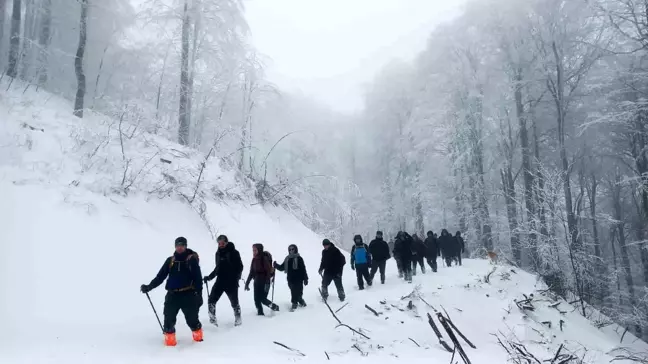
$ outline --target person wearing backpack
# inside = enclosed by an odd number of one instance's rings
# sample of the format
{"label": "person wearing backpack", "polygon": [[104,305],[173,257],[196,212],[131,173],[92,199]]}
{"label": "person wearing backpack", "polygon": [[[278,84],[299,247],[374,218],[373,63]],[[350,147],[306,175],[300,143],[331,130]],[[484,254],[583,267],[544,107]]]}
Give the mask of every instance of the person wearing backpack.
{"label": "person wearing backpack", "polygon": [[257,311],[257,315],[264,316],[263,305],[267,306],[274,311],[279,311],[279,306],[270,301],[267,297],[271,286],[271,282],[274,277],[274,269],[272,263],[272,257],[269,252],[265,252],[262,244],[253,244],[253,258],[251,263],[250,270],[245,286],[246,291],[250,290],[249,285],[252,280],[254,280],[254,300]]}
{"label": "person wearing backpack", "polygon": [[304,285],[308,285],[308,276],[303,258],[299,255],[297,245],[291,244],[288,248],[288,254],[281,265],[276,262],[273,265],[275,269],[286,273],[287,275],[288,285],[291,292],[291,304],[292,302],[291,312],[296,310],[298,306],[305,307],[306,303],[303,298]]}
{"label": "person wearing backpack", "polygon": [[427,237],[425,241],[426,249],[426,259],[429,265],[433,272],[437,272],[437,258],[440,254],[440,250],[439,245],[434,233],[431,231],[427,231]]}
{"label": "person wearing backpack", "polygon": [[343,268],[346,263],[346,259],[339,249],[328,239],[324,239],[322,244],[324,248],[322,252],[321,264],[318,271],[322,278],[321,296],[324,300],[328,300],[328,286],[334,281],[340,301],[345,301],[345,294],[342,280]]}
{"label": "person wearing backpack", "polygon": [[228,297],[235,314],[235,327],[242,324],[241,311],[238,295],[239,283],[243,270],[243,265],[240,254],[236,249],[234,243],[230,242],[226,235],[221,235],[217,238],[218,248],[215,254],[215,267],[211,274],[203,278],[204,283],[212,280],[216,277],[216,282],[212,288],[208,298],[208,306],[210,323],[217,326],[216,313],[216,305],[224,292]]}
{"label": "person wearing backpack", "polygon": [[378,271],[380,271],[381,284],[385,284],[385,272],[386,264],[387,260],[391,258],[389,244],[383,240],[383,235],[382,231],[376,231],[376,238],[370,242],[369,247],[370,253],[372,260],[371,270],[370,275],[371,280],[373,281],[375,276]]}
{"label": "person wearing backpack", "polygon": [[364,290],[364,284],[363,277],[368,286],[372,286],[372,281],[370,275],[369,269],[371,265],[371,255],[369,251],[369,247],[365,244],[363,242],[361,235],[354,235],[354,245],[351,251],[351,269],[356,271],[356,274],[359,290]]}
{"label": "person wearing backpack", "polygon": [[198,254],[192,250],[187,248],[187,239],[179,236],[175,241],[175,251],[172,257],[167,258],[156,276],[148,285],[144,284],[140,287],[141,292],[146,294],[160,285],[166,280],[165,287],[167,291],[164,303],[164,323],[163,328],[166,346],[175,346],[177,342],[175,332],[175,325],[179,311],[183,312],[186,322],[192,332],[193,340],[199,342],[203,341],[203,333],[202,326],[199,320],[199,308],[203,305],[201,273]]}

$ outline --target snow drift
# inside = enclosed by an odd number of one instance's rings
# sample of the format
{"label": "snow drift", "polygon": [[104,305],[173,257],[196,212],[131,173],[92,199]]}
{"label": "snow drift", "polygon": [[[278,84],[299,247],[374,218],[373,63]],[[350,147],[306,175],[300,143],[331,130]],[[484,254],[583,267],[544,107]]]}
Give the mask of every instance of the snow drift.
{"label": "snow drift", "polygon": [[[210,159],[198,189],[194,188],[205,156],[142,131],[133,130],[136,125],[95,114],[81,121],[71,116],[69,103],[45,93],[0,93],[0,203],[0,248],[4,254],[0,277],[0,323],[0,363],[171,363],[195,361],[249,360],[317,362],[321,361],[424,362],[450,362],[452,355],[441,346],[428,323],[427,314],[445,310],[459,329],[475,344],[476,350],[461,342],[472,363],[506,363],[509,357],[494,335],[525,345],[539,360],[552,359],[562,344],[562,352],[584,359],[585,363],[608,363],[613,357],[623,330],[611,325],[600,331],[565,302],[540,292],[545,288],[530,274],[500,265],[486,278],[493,268],[487,261],[466,260],[463,267],[440,268],[438,273],[415,276],[413,285],[397,279],[393,261],[389,261],[387,283],[357,292],[354,273],[346,266],[344,279],[349,305],[340,304],[333,294],[329,302],[342,322],[363,333],[364,337],[339,326],[317,293],[321,238],[280,208],[255,205],[250,182]],[[241,252],[247,274],[253,243],[263,243],[278,261],[284,257],[289,244],[298,244],[311,278],[304,295],[309,306],[289,314],[289,295],[284,275],[278,274],[274,298],[282,310],[271,317],[256,317],[251,292],[240,291],[244,325],[235,328],[233,314],[225,297],[216,306],[220,327],[209,327],[205,306],[199,314],[205,327],[205,342],[194,344],[181,316],[178,321],[178,347],[166,348],[146,297],[139,292],[139,284],[148,283],[172,251],[175,237],[186,236],[190,247],[200,253],[202,270],[207,274],[214,266],[215,234],[227,234]],[[646,351],[646,345],[627,333],[622,344]],[[532,294],[533,311],[522,310],[514,303]],[[164,291],[161,287],[150,294],[161,314]],[[303,356],[273,343],[278,342],[300,351]]]}

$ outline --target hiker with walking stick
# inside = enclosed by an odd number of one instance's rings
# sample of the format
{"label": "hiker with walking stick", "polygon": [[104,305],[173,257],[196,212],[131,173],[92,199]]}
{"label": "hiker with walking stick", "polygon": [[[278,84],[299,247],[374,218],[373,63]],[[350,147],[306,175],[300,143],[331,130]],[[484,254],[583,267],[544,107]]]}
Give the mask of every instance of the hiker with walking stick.
{"label": "hiker with walking stick", "polygon": [[253,258],[250,267],[250,271],[245,286],[246,291],[250,291],[249,284],[254,278],[254,300],[257,311],[257,315],[264,316],[263,305],[267,306],[273,311],[279,311],[279,306],[267,299],[271,286],[271,281],[274,275],[274,269],[272,265],[272,257],[269,252],[265,252],[262,244],[253,244]]}
{"label": "hiker with walking stick", "polygon": [[297,246],[294,243],[288,246],[288,254],[284,259],[283,263],[279,264],[276,262],[273,263],[274,268],[287,274],[288,285],[291,293],[291,301],[292,305],[290,310],[291,312],[296,310],[298,306],[305,307],[306,303],[303,298],[304,286],[308,284],[308,276],[303,258],[299,254]]}
{"label": "hiker with walking stick", "polygon": [[163,313],[164,317],[164,323],[161,327],[165,338],[165,346],[176,346],[175,326],[178,312],[182,310],[188,325],[192,331],[193,340],[198,342],[203,341],[203,335],[202,326],[198,318],[199,308],[203,305],[201,274],[198,254],[192,250],[187,248],[187,238],[180,237],[175,240],[175,253],[167,259],[156,276],[148,285],[144,284],[140,287],[141,292],[146,294],[157,317],[157,313],[147,293],[159,286],[166,280],[166,294]]}

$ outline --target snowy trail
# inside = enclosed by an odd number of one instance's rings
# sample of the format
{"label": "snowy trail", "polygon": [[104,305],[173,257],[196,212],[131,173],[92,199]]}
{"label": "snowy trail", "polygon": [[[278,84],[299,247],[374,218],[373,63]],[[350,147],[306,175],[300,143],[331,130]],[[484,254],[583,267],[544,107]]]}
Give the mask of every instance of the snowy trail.
{"label": "snowy trail", "polygon": [[[532,341],[546,341],[547,345],[535,347],[539,357],[546,358],[564,341],[577,350],[579,342],[586,346],[592,363],[606,363],[610,358],[603,354],[614,347],[618,339],[612,334],[600,331],[574,313],[565,315],[565,331],[561,333],[557,324],[561,317],[557,310],[541,307],[535,314],[555,323],[552,329],[544,328],[522,315],[512,302],[534,291],[535,278],[522,272],[510,273],[510,280],[502,280],[503,267],[492,276],[491,284],[480,282],[491,267],[485,260],[466,260],[463,267],[441,268],[437,274],[415,275],[413,284],[407,284],[396,278],[393,260],[388,266],[387,284],[357,291],[354,272],[346,266],[344,278],[349,304],[337,314],[343,322],[364,332],[372,340],[366,340],[344,328],[335,328],[336,322],[318,296],[319,277],[317,271],[321,249],[319,238],[281,210],[265,211],[259,208],[210,206],[213,221],[221,233],[227,233],[241,251],[247,272],[253,242],[263,242],[277,259],[282,259],[289,243],[297,243],[305,259],[311,280],[305,294],[309,307],[288,313],[289,295],[284,275],[277,275],[275,298],[282,311],[270,317],[256,317],[251,292],[240,291],[244,326],[234,328],[232,311],[226,298],[220,301],[217,310],[220,327],[209,327],[205,306],[201,310],[201,319],[205,327],[205,343],[193,343],[182,316],[178,320],[178,347],[164,348],[159,328],[145,296],[138,292],[139,284],[149,281],[172,250],[173,239],[178,235],[188,236],[189,246],[201,253],[201,265],[205,272],[213,268],[214,245],[200,218],[184,204],[170,200],[110,199],[77,190],[64,191],[32,186],[16,186],[2,182],[0,190],[0,199],[12,208],[0,210],[0,240],[8,258],[2,276],[3,307],[0,363],[169,363],[181,360],[257,360],[261,358],[296,361],[326,361],[325,350],[333,361],[344,362],[364,358],[353,344],[369,355],[363,359],[389,362],[403,359],[448,362],[451,355],[442,349],[427,322],[426,313],[432,311],[421,301],[414,300],[415,311],[406,310],[407,300],[400,300],[419,284],[425,300],[438,309],[445,308],[455,323],[476,346],[476,350],[464,347],[473,363],[505,363],[507,358],[491,334],[514,332],[520,340],[532,346]],[[164,291],[158,288],[150,295],[161,314]],[[272,341],[280,342],[307,354],[303,358],[276,345]],[[330,302],[334,311],[342,306],[332,292]],[[381,313],[379,318],[363,307],[366,303]]]}

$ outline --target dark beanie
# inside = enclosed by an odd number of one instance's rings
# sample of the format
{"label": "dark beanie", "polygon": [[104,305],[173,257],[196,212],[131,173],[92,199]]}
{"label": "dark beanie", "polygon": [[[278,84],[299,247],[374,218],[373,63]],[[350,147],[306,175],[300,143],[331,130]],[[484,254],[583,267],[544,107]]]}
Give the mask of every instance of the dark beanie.
{"label": "dark beanie", "polygon": [[222,241],[229,242],[227,236],[225,235],[219,235],[217,239],[217,241]]}
{"label": "dark beanie", "polygon": [[383,236],[383,232],[381,231],[377,231],[376,234],[376,236]]}
{"label": "dark beanie", "polygon": [[332,245],[331,241],[328,239],[324,239],[322,244],[324,245],[322,246]]}
{"label": "dark beanie", "polygon": [[187,239],[184,237],[178,237],[175,241],[175,246],[180,246],[178,245],[185,246],[186,248],[187,244]]}

